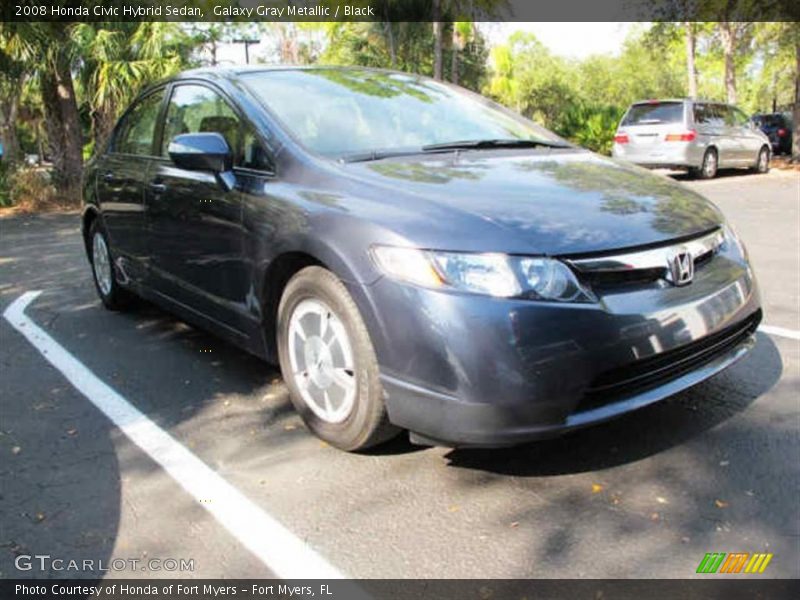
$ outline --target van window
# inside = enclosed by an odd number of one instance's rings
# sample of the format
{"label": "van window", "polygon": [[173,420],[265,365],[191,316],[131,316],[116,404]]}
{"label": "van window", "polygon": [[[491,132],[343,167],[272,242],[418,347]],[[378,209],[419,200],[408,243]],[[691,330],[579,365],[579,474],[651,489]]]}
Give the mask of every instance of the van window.
{"label": "van window", "polygon": [[627,113],[622,123],[623,126],[638,125],[644,125],[668,123],[683,123],[683,102],[652,102],[654,103],[633,104]]}

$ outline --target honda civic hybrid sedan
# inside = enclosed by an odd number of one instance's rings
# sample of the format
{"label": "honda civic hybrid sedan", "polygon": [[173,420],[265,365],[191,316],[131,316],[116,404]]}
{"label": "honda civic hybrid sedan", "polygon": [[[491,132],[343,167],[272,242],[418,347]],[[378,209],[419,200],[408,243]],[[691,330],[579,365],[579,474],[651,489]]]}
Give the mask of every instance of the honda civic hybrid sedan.
{"label": "honda civic hybrid sedan", "polygon": [[743,245],[717,208],[703,197],[660,175],[577,148],[537,125],[475,94],[416,75],[358,68],[197,69],[147,89],[120,118],[109,143],[88,165],[84,186],[83,235],[97,290],[105,307],[119,310],[136,294],[280,367],[295,407],[316,435],[343,450],[363,449],[407,430],[416,444],[462,446],[502,446],[548,437],[609,419],[669,397],[727,368],[751,348],[762,313],[755,280]]}

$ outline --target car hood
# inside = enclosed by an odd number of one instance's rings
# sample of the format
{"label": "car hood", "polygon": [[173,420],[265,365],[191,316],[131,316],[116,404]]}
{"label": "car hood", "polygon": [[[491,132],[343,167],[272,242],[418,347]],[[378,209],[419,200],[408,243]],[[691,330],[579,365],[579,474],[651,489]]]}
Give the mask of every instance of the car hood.
{"label": "car hood", "polygon": [[414,226],[430,232],[431,220],[437,220],[444,239],[434,247],[446,246],[447,230],[470,225],[464,219],[471,216],[475,235],[483,235],[489,223],[509,242],[495,251],[515,252],[522,250],[552,255],[592,253],[659,243],[704,232],[721,224],[724,219],[715,206],[698,194],[668,178],[628,164],[580,150],[545,150],[533,152],[481,151],[397,158],[343,165],[345,170],[362,181],[386,188],[380,203],[401,203],[408,213],[417,215],[417,221],[404,219],[405,234],[412,239]]}

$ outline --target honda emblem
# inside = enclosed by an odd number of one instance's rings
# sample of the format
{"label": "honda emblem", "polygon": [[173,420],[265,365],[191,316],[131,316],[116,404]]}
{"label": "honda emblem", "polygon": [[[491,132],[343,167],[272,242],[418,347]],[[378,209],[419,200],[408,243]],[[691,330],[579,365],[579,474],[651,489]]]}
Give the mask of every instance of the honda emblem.
{"label": "honda emblem", "polygon": [[692,282],[694,274],[694,262],[692,254],[683,248],[673,254],[668,260],[668,264],[671,282],[677,286],[681,286],[686,285]]}

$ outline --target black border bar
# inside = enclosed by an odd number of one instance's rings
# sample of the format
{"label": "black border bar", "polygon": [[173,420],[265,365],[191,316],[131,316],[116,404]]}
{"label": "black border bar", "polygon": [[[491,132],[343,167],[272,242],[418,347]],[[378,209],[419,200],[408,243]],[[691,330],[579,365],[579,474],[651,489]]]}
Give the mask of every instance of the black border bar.
{"label": "black border bar", "polygon": [[[434,20],[434,0],[2,0],[3,21],[13,22],[62,21],[219,21],[262,22],[335,21],[348,22],[363,21],[426,22]],[[800,21],[800,3],[796,0],[500,0],[489,2],[476,1],[453,4],[441,2],[439,20],[568,22],[703,21]]]}

